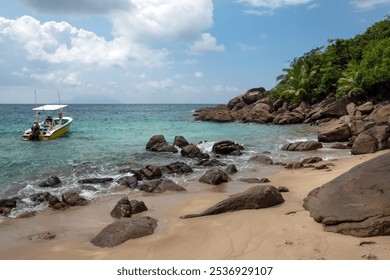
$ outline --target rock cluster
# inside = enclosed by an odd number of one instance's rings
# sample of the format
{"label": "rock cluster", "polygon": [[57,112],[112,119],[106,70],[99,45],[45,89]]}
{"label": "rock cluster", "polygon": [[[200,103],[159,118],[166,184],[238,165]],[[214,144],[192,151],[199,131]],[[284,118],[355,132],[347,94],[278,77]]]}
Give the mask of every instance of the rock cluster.
{"label": "rock cluster", "polygon": [[348,96],[338,99],[332,94],[319,103],[311,105],[304,102],[297,104],[292,104],[278,100],[275,101],[270,98],[268,92],[263,88],[257,88],[249,90],[243,94],[230,100],[227,105],[220,105],[213,108],[202,108],[197,110],[194,115],[195,119],[200,121],[229,122],[237,121],[245,123],[274,124],[281,125],[301,123],[314,124],[318,126],[317,134],[319,142],[349,142],[348,145],[351,150],[352,154],[373,153],[390,147],[389,133],[390,127],[390,102],[386,101],[381,103],[375,104],[371,101],[363,102],[356,97],[352,96]]}

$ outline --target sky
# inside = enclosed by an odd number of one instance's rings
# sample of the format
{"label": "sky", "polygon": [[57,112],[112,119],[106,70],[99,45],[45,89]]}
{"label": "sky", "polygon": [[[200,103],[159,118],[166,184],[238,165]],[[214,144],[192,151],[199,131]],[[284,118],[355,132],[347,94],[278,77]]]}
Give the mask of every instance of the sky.
{"label": "sky", "polygon": [[390,0],[188,0],[1,0],[0,21],[0,103],[35,103],[35,95],[38,104],[58,102],[58,91],[62,103],[174,103],[225,104],[231,99],[254,87],[263,87],[269,90],[276,85],[276,79],[293,59],[317,47],[326,46],[329,39],[348,39],[364,32],[368,27],[390,15]]}

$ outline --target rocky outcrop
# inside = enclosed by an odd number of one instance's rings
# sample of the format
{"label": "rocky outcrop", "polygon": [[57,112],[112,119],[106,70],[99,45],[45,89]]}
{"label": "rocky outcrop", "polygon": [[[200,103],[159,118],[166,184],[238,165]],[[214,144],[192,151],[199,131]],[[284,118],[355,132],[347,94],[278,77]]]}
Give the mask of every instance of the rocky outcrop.
{"label": "rocky outcrop", "polygon": [[[360,134],[367,123],[372,122],[377,123],[386,122],[390,123],[390,102],[387,101],[377,104],[352,95],[337,99],[334,94],[330,94],[320,102],[316,104],[310,105],[304,102],[297,104],[291,104],[280,99],[275,101],[271,99],[266,90],[262,88],[259,88],[250,90],[245,93],[230,100],[227,105],[220,105],[214,108],[208,108],[199,110],[194,120],[221,121],[239,121],[245,123],[273,124],[282,125],[300,123],[313,124],[318,125],[317,133],[319,142],[348,142],[351,148],[356,137]],[[370,137],[366,135],[356,143],[361,146],[368,142],[371,146],[364,149],[359,148],[355,148],[356,153],[368,153],[383,149],[373,147],[375,141]],[[340,145],[335,148],[347,148]],[[382,142],[390,142],[388,138]],[[390,145],[382,145],[389,147]]]}
{"label": "rocky outcrop", "polygon": [[157,226],[157,220],[150,217],[133,217],[128,219],[122,219],[118,220],[107,226],[96,236],[90,241],[93,245],[104,248],[107,247],[111,248],[119,245],[131,239],[141,238],[142,237],[153,234],[154,231]]}
{"label": "rocky outcrop", "polygon": [[347,124],[341,120],[335,119],[337,120],[331,120],[331,121],[319,124],[317,128],[318,140],[320,142],[344,142],[348,141],[351,136],[350,128],[349,128],[348,124]]}
{"label": "rocky outcrop", "polygon": [[55,187],[59,187],[60,182],[61,183],[60,179],[56,176],[50,176],[49,178],[44,181],[40,183],[39,184],[38,186],[42,188],[47,188],[51,187],[51,188]]}
{"label": "rocky outcrop", "polygon": [[195,120],[200,121],[206,121],[219,122],[221,123],[226,122],[230,122],[234,121],[234,120],[229,110],[226,106],[222,105],[221,105],[214,108],[206,108],[200,109],[195,112]]}
{"label": "rocky outcrop", "polygon": [[173,145],[169,145],[164,136],[162,135],[155,135],[153,136],[152,136],[146,145],[146,150],[152,151],[155,152],[164,152],[177,153],[178,151]]}
{"label": "rocky outcrop", "polygon": [[215,154],[228,155],[241,155],[242,153],[241,151],[245,148],[241,145],[232,141],[228,140],[224,140],[215,143],[212,148],[212,150]]}
{"label": "rocky outcrop", "polygon": [[210,215],[214,215],[223,213],[249,209],[257,209],[269,207],[274,206],[280,204],[284,202],[283,198],[279,191],[273,186],[268,185],[266,186],[255,186],[243,192],[233,195],[226,199],[209,208],[203,212],[199,214],[193,214],[182,216],[183,219],[188,218],[192,218]]}
{"label": "rocky outcrop", "polygon": [[311,151],[316,150],[320,148],[322,148],[322,144],[316,141],[298,141],[300,142],[290,143],[285,145],[280,149],[287,151]]}
{"label": "rocky outcrop", "polygon": [[218,185],[222,183],[227,182],[230,180],[229,176],[223,171],[219,168],[215,167],[208,170],[199,178],[199,182],[200,182],[213,185]]}
{"label": "rocky outcrop", "polygon": [[387,153],[359,165],[322,186],[311,191],[304,200],[304,208],[308,210],[315,221],[323,224],[326,231],[338,232],[344,234],[362,237],[377,235],[390,235],[390,153]]}

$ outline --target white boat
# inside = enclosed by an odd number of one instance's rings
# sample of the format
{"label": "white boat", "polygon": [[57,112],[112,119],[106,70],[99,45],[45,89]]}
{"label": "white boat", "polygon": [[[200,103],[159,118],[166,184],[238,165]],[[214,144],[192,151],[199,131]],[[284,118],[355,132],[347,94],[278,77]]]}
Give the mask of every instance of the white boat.
{"label": "white boat", "polygon": [[[32,109],[35,113],[35,117],[34,122],[31,128],[26,130],[23,135],[23,140],[48,140],[57,138],[68,132],[73,121],[73,118],[69,116],[63,116],[62,109],[67,107],[67,105],[46,105],[38,107]],[[46,114],[43,121],[39,122],[39,118],[42,113]],[[53,118],[53,113],[57,115]]]}

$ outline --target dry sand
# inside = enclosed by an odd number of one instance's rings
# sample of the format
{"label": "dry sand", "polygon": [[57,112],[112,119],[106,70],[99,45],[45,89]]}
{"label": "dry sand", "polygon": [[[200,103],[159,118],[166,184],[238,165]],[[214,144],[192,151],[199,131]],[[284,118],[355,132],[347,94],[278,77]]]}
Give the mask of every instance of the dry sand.
{"label": "dry sand", "polygon": [[[89,242],[100,230],[113,221],[109,213],[122,196],[106,198],[84,207],[78,207],[63,211],[55,211],[49,210],[30,218],[20,219],[9,219],[0,224],[0,259],[14,260],[19,259],[56,259],[60,260],[71,259],[140,259],[247,259],[292,260],[336,259],[354,260],[374,258],[390,261],[390,237],[381,237],[359,238],[333,233],[324,232],[321,224],[316,223],[302,207],[303,200],[311,190],[322,185],[358,164],[388,151],[369,155],[353,156],[332,161],[331,170],[315,170],[311,168],[292,170],[283,169],[268,177],[272,185],[289,187],[290,192],[282,194],[286,202],[275,207],[257,210],[248,210],[192,219],[181,220],[179,216],[200,212],[220,201],[230,194],[240,192],[254,185],[235,180],[216,187],[212,187],[195,182],[187,184],[188,192],[173,193],[169,192],[161,194],[130,193],[128,198],[143,200],[150,210],[139,215],[146,215],[159,219],[154,235],[128,241],[114,248],[97,248]],[[47,231],[55,233],[56,237],[51,240],[27,240],[28,235]],[[256,173],[238,173],[232,178],[247,177],[256,177]]]}

